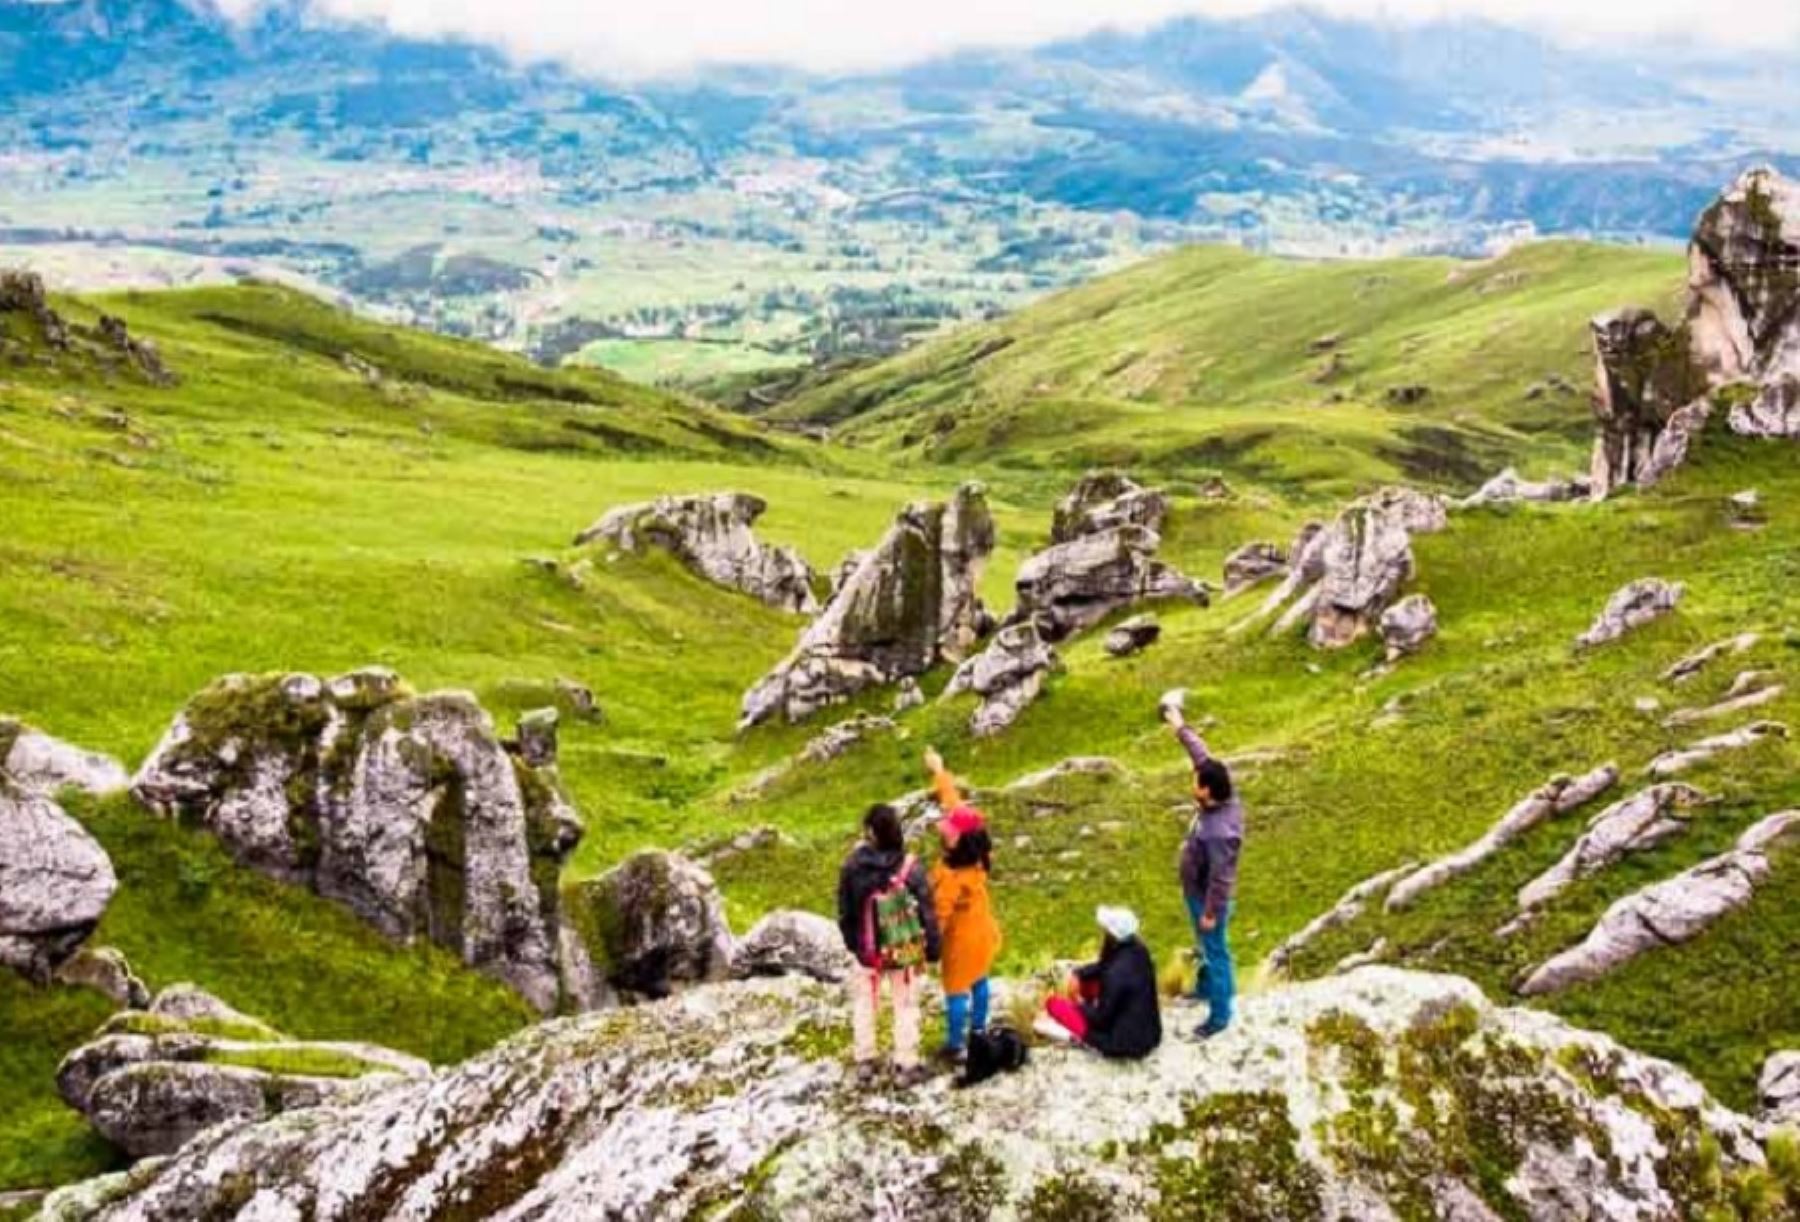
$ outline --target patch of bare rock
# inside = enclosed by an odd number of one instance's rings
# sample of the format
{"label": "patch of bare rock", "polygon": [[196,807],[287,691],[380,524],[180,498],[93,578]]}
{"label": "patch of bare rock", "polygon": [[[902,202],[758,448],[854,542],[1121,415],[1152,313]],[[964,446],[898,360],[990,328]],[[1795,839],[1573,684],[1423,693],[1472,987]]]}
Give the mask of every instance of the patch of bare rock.
{"label": "patch of bare rock", "polygon": [[1645,578],[1631,582],[1614,593],[1589,628],[1576,639],[1578,647],[1591,648],[1617,640],[1632,631],[1673,612],[1685,592],[1683,583],[1670,583],[1658,578]]}

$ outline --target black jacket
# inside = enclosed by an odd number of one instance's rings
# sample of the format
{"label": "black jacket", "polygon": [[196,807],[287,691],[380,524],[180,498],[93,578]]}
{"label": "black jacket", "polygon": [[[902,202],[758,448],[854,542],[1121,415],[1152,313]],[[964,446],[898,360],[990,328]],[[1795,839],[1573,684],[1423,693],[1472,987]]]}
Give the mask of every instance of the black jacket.
{"label": "black jacket", "polygon": [[1089,1027],[1084,1042],[1108,1058],[1142,1058],[1159,1046],[1162,1037],[1156,972],[1149,951],[1140,939],[1134,938],[1112,944],[1099,961],[1077,969],[1076,976],[1085,983],[1098,982],[1098,1000],[1081,1005]]}
{"label": "black jacket", "polygon": [[[872,894],[887,886],[904,862],[905,853],[880,850],[865,842],[852,851],[841,869],[838,894],[838,919],[845,945],[860,961],[863,922],[867,901]],[[927,960],[935,963],[940,957],[940,934],[926,873],[922,862],[916,860],[906,884],[918,903],[924,934]]]}

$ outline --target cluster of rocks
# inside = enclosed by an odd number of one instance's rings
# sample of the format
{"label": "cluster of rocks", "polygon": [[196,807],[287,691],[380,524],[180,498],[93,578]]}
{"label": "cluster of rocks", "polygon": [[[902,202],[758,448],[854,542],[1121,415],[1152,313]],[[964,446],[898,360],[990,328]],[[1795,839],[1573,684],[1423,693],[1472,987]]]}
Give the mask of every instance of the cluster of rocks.
{"label": "cluster of rocks", "polygon": [[1114,471],[1088,473],[1056,507],[1051,546],[1025,560],[1015,582],[1017,606],[1008,623],[1033,623],[1044,640],[1055,642],[1093,626],[1118,611],[1147,601],[1183,600],[1206,606],[1211,595],[1204,583],[1187,577],[1155,557],[1162,541],[1159,532],[1167,512],[1167,496]]}
{"label": "cluster of rocks", "polygon": [[[1305,622],[1309,642],[1320,649],[1341,648],[1380,628],[1383,615],[1400,600],[1402,589],[1416,571],[1411,539],[1414,534],[1438,532],[1447,527],[1447,502],[1441,497],[1403,488],[1388,488],[1352,503],[1330,524],[1307,523],[1290,550],[1287,577],[1258,610],[1235,627],[1239,632],[1281,612],[1272,630],[1280,635]],[[1418,647],[1436,631],[1436,610],[1424,599],[1394,617],[1387,643],[1399,654]]]}
{"label": "cluster of rocks", "polygon": [[577,547],[600,541],[632,554],[654,547],[668,552],[701,577],[716,584],[746,593],[773,607],[804,615],[818,612],[813,570],[795,549],[771,546],[756,539],[752,527],[768,508],[764,499],[744,493],[729,492],[706,495],[658,497],[653,502],[616,507],[574,538]]}
{"label": "cluster of rocks", "polygon": [[1682,463],[1717,411],[1725,409],[1727,427],[1743,436],[1800,437],[1800,282],[1792,272],[1800,253],[1800,190],[1771,169],[1755,169],[1743,174],[1700,218],[1689,246],[1688,300],[1684,321],[1671,327],[1643,308],[1622,310],[1597,318],[1592,325],[1596,358],[1595,409],[1598,427],[1591,472],[1592,495],[1600,499],[1621,486],[1651,484]]}
{"label": "cluster of rocks", "polygon": [[213,1126],[246,1124],[294,1109],[316,1107],[328,1101],[364,1097],[387,1081],[428,1076],[430,1065],[414,1057],[370,1044],[294,1040],[188,983],[163,989],[145,1008],[115,1015],[91,1040],[68,1055],[57,1070],[56,1085],[65,1103],[86,1117],[98,1133],[133,1158],[170,1155]]}
{"label": "cluster of rocks", "polygon": [[335,900],[396,941],[426,938],[510,985],[542,1011],[558,1005],[558,873],[582,835],[582,825],[555,776],[556,714],[550,709],[524,719],[520,740],[506,745],[473,695],[456,691],[414,697],[393,672],[372,667],[327,680],[312,675],[226,676],[203,691],[179,714],[134,779],[132,790],[145,806],[209,829],[239,864]]}
{"label": "cluster of rocks", "polygon": [[1576,882],[1594,876],[1629,855],[1650,850],[1687,831],[1694,811],[1709,800],[1703,792],[1681,783],[1667,783],[1652,786],[1597,813],[1564,857],[1522,887],[1517,896],[1520,909],[1527,911],[1544,906]]}
{"label": "cluster of rocks", "polygon": [[[1701,1216],[1729,1201],[1732,1182],[1766,1163],[1754,1122],[1720,1106],[1690,1074],[1538,1011],[1495,1007],[1467,980],[1372,967],[1341,978],[1247,997],[1232,1031],[1204,1043],[1169,1039],[1141,1066],[1124,1068],[1072,1049],[1038,1049],[1025,1069],[972,1090],[869,1090],[846,1063],[847,1015],[839,990],[805,980],[751,981],[693,990],[665,1004],[537,1026],[460,1067],[250,1123],[217,1125],[169,1158],[58,1191],[44,1205],[48,1219],[258,1216],[334,1222],[381,1216],[543,1219],[684,1217],[705,1214],[833,1220],[981,1216],[1145,1218],[1235,1216],[1255,1202],[1259,1218],[1528,1217],[1558,1222]],[[1710,1175],[1687,1174],[1675,1150],[1708,1149]],[[1483,1142],[1479,1169],[1466,1155],[1472,1141]]]}
{"label": "cluster of rocks", "polygon": [[[114,315],[102,314],[94,328],[69,323],[50,305],[43,281],[38,274],[20,270],[0,269],[0,316],[14,315],[23,319],[36,340],[50,354],[82,353],[109,368],[123,364],[154,385],[172,385],[176,380],[168,370],[154,341],[132,336],[126,323]],[[7,341],[7,328],[0,324],[0,353],[13,346]],[[14,357],[25,360],[30,346],[20,346]]]}
{"label": "cluster of rocks", "polygon": [[1731,850],[1622,898],[1610,906],[1581,942],[1559,953],[1527,973],[1518,988],[1526,996],[1547,994],[1598,979],[1646,952],[1687,943],[1724,916],[1747,905],[1774,869],[1771,848],[1800,834],[1800,810],[1770,815],[1743,832]]}
{"label": "cluster of rocks", "polygon": [[1039,695],[1048,676],[1061,665],[1055,649],[1043,640],[1035,623],[1028,621],[1002,628],[983,651],[959,665],[942,697],[947,700],[971,692],[981,700],[971,716],[970,730],[977,737],[991,736],[1010,726]]}
{"label": "cluster of rocks", "polygon": [[976,591],[982,565],[995,546],[995,526],[980,484],[965,484],[947,504],[914,504],[903,510],[878,547],[857,557],[855,568],[842,578],[824,610],[811,622],[788,657],[748,691],[743,699],[740,726],[746,728],[779,717],[792,723],[865,690],[922,675],[941,661],[962,661],[993,624]]}

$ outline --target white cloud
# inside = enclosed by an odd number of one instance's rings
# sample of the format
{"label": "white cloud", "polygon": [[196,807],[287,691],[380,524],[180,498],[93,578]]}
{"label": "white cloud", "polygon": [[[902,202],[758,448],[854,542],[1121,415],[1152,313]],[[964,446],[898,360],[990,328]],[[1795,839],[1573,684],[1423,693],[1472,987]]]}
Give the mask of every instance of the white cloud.
{"label": "white cloud", "polygon": [[[1239,15],[1275,7],[1278,0],[606,0],[312,0],[314,7],[335,17],[382,20],[398,33],[415,36],[459,35],[497,46],[520,58],[560,60],[611,73],[636,76],[675,73],[719,63],[771,63],[824,71],[886,67],[964,48],[1030,45],[1111,26],[1138,30],[1180,14]],[[1778,45],[1800,52],[1800,0],[1314,0],[1312,7],[1333,14],[1406,20],[1473,15],[1576,39],[1640,36],[1767,50]],[[243,13],[262,0],[218,0],[228,12]]]}

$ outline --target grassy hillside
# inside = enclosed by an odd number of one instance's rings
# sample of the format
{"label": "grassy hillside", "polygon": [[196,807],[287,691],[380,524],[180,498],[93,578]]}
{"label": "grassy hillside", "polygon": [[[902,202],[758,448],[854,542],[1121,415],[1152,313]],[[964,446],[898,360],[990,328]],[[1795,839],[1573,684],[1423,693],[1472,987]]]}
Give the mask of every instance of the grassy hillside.
{"label": "grassy hillside", "polygon": [[[841,437],[942,463],[990,462],[1011,468],[1109,463],[1184,475],[1214,467],[1290,491],[1339,490],[1382,478],[1467,486],[1513,460],[1534,467],[1579,463],[1589,434],[1586,401],[1593,378],[1585,325],[1593,314],[1628,301],[1665,306],[1684,282],[1679,254],[1570,243],[1531,245],[1484,264],[1438,259],[1313,263],[1262,257],[1231,248],[1194,247],[1163,256],[1043,301],[997,322],[964,328],[911,352],[806,392],[772,412],[777,419],[833,425]],[[1424,388],[1422,400],[1404,403],[1409,388]]]}
{"label": "grassy hillside", "polygon": [[[1372,644],[1318,656],[1297,641],[1227,633],[1250,600],[1165,612],[1165,638],[1138,659],[1107,659],[1094,631],[1063,648],[1067,669],[1007,735],[970,742],[967,703],[931,704],[829,765],[799,767],[757,800],[733,800],[743,782],[831,721],[733,735],[739,694],[789,648],[801,623],[652,558],[601,561],[580,587],[523,559],[572,557],[568,539],[608,506],[666,491],[747,488],[772,502],[763,532],[824,566],[876,539],[898,505],[975,475],[990,480],[1002,539],[983,589],[1003,611],[1019,560],[1047,537],[1051,505],[1071,481],[1087,435],[1062,433],[962,460],[952,432],[928,465],[893,467],[886,448],[809,447],[598,375],[547,374],[486,350],[367,326],[283,292],[257,287],[62,305],[76,318],[104,305],[162,344],[179,387],[24,363],[0,369],[0,710],[136,764],[186,697],[220,672],[393,665],[419,688],[472,688],[501,719],[545,701],[560,675],[590,684],[609,717],[565,728],[563,772],[590,825],[572,873],[590,874],[643,844],[675,845],[772,822],[787,840],[719,868],[737,928],[774,906],[830,909],[837,865],[865,805],[919,787],[918,749],[934,741],[982,795],[1000,834],[995,881],[1010,974],[1088,949],[1095,902],[1134,904],[1165,959],[1185,941],[1172,860],[1185,820],[1182,759],[1153,716],[1158,692],[1186,685],[1217,749],[1234,758],[1253,822],[1235,938],[1246,968],[1367,873],[1461,845],[1546,776],[1616,758],[1631,776],[1656,750],[1737,724],[1670,733],[1634,702],[1704,700],[1751,664],[1785,676],[1790,693],[1755,717],[1800,718],[1800,638],[1792,593],[1800,564],[1800,455],[1791,447],[1708,439],[1698,462],[1661,490],[1604,504],[1459,513],[1450,532],[1418,541],[1419,587],[1439,604],[1444,633],[1423,655],[1376,679]],[[219,866],[203,841],[118,803],[77,808],[119,861],[124,886],[100,936],[124,947],[158,985],[189,977],[298,1035],[359,1035],[446,1058],[482,1043],[522,1017],[494,987],[368,937],[334,909]],[[1371,914],[1299,962],[1310,974],[1386,935],[1402,961],[1466,972],[1501,994],[1517,971],[1573,939],[1616,894],[1715,851],[1760,814],[1800,804],[1800,748],[1790,740],[1731,757],[1692,780],[1721,797],[1690,835],[1573,890],[1526,939],[1495,943],[1517,883],[1568,846],[1582,820],[1562,820],[1400,919]],[[1691,1066],[1735,1104],[1746,1104],[1760,1057],[1800,1039],[1798,860],[1744,913],[1689,947],[1646,957],[1606,983],[1545,1004]],[[1569,247],[1525,252],[1562,270],[1486,295],[1518,316],[1577,320],[1538,358],[1494,344],[1369,375],[1434,385],[1415,416],[1502,438],[1504,452],[1572,459],[1586,404],[1473,397],[1478,423],[1457,421],[1437,393],[1492,360],[1494,388],[1578,365],[1579,318],[1673,274],[1664,256]],[[1164,555],[1201,577],[1248,538],[1286,539],[1304,516],[1397,470],[1380,449],[1412,415],[1365,404],[1366,435],[1294,427],[1242,452],[1281,456],[1277,466],[1236,466],[1255,492],[1223,502],[1177,496]],[[92,1004],[0,981],[7,1095],[0,1095],[0,1187],[60,1179],[106,1160],[53,1095],[47,1072],[96,1019]],[[1259,407],[1254,386],[1282,384],[1275,356],[1266,375],[1233,374],[1244,398],[1192,406],[1095,400],[1096,436],[1126,437],[1145,454],[1180,455],[1217,422],[1280,422],[1311,408]],[[1691,584],[1679,614],[1610,648],[1578,656],[1569,644],[1619,584],[1652,573]],[[1337,325],[1353,361],[1375,348],[1348,298],[1334,324],[1274,291],[1266,345],[1287,353]],[[1691,647],[1753,626],[1766,631],[1758,650],[1674,694],[1656,676]],[[1126,774],[1000,794],[1006,782],[1074,754],[1114,756]],[[1723,497],[1747,485],[1762,489],[1770,522],[1754,533],[1728,528]],[[1099,354],[1111,315],[1040,344]],[[1405,262],[1354,275],[1429,278],[1458,300],[1440,265]],[[1249,262],[1225,277],[1325,276],[1335,270]],[[875,443],[903,424],[881,407],[848,427]],[[1009,388],[1021,419],[1061,427],[1041,402]],[[378,387],[344,365],[341,344],[386,370]],[[635,438],[623,443],[570,424],[598,420]],[[1638,271],[1609,286],[1600,276],[1612,264]]]}

